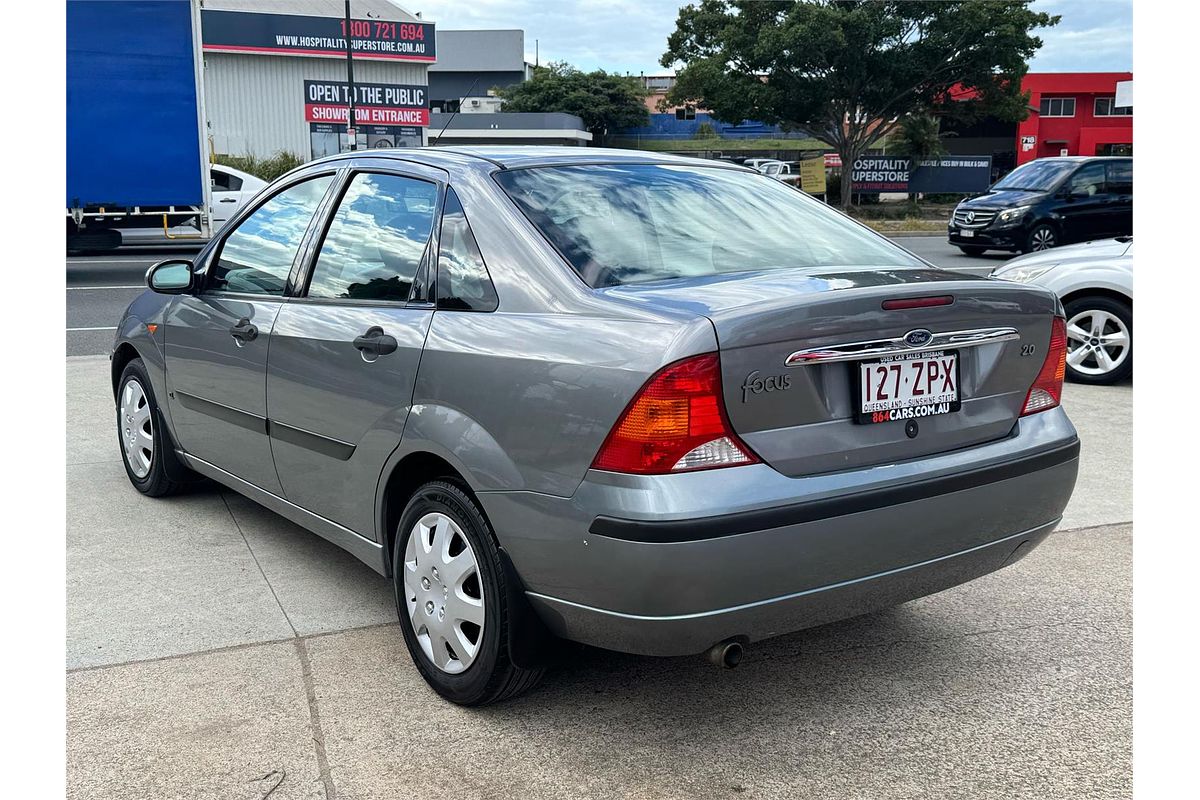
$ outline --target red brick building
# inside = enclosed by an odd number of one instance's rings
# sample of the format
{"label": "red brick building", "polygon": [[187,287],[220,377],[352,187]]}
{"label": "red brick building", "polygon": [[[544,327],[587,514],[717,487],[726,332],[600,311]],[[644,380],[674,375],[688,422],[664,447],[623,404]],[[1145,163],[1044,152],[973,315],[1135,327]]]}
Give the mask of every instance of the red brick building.
{"label": "red brick building", "polygon": [[1132,82],[1132,72],[1108,72],[1104,73],[1030,73],[1023,79],[1022,88],[1030,93],[1031,114],[1017,126],[1017,164],[1037,158],[1062,155],[1131,155],[1133,140],[1133,104],[1117,106],[1118,83]]}

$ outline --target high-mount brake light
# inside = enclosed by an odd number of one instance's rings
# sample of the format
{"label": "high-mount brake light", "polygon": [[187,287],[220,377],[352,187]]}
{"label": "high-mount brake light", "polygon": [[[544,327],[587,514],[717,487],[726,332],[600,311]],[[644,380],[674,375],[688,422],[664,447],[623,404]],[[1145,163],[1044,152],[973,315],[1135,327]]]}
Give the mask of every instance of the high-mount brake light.
{"label": "high-mount brake light", "polygon": [[622,413],[592,463],[594,469],[637,474],[663,474],[757,463],[758,459],[734,433],[726,415],[722,395],[719,357],[715,352],[681,360],[665,367],[650,378]]}
{"label": "high-mount brake light", "polygon": [[887,310],[905,310],[921,308],[944,306],[953,304],[954,300],[953,295],[943,295],[941,296],[931,296],[908,298],[889,299],[882,302],[882,309]]}
{"label": "high-mount brake light", "polygon": [[1060,403],[1065,375],[1065,363],[1067,351],[1067,339],[1064,319],[1056,316],[1052,322],[1051,336],[1045,360],[1036,378],[1027,395],[1021,416],[1025,416],[1057,407]]}

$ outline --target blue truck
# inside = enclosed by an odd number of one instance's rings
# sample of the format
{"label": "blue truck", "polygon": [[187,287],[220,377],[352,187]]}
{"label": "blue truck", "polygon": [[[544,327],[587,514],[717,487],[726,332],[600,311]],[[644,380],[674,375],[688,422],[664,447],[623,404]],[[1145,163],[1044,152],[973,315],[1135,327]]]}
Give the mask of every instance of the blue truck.
{"label": "blue truck", "polygon": [[67,251],[112,249],[122,244],[124,234],[161,229],[166,241],[183,238],[207,239],[211,232],[211,188],[207,163],[198,0],[115,0],[108,2],[67,0]]}

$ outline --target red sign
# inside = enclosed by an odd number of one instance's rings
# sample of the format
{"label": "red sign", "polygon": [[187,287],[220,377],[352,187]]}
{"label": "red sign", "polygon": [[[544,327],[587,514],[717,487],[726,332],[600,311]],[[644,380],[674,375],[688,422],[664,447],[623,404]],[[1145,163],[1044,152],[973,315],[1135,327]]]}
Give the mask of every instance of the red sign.
{"label": "red sign", "polygon": [[[362,125],[415,126],[429,126],[429,110],[424,108],[387,107],[380,106],[355,106],[355,124]],[[343,105],[321,104],[307,103],[305,107],[305,121],[346,124],[349,114],[348,107]]]}
{"label": "red sign", "polygon": [[826,168],[840,168],[842,165],[842,161],[839,154],[824,154],[824,164]]}

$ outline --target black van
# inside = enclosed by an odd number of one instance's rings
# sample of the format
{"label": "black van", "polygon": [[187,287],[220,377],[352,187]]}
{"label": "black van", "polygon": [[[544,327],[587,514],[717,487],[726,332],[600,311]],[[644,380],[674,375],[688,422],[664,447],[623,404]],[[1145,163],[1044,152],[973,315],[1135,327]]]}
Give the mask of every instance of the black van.
{"label": "black van", "polygon": [[1039,251],[1065,244],[1132,234],[1132,207],[1133,165],[1130,157],[1061,157],[1038,159],[1018,167],[995,184],[983,195],[965,200],[956,207],[948,224],[948,241],[968,255],[979,255],[991,249],[1026,252]]}

